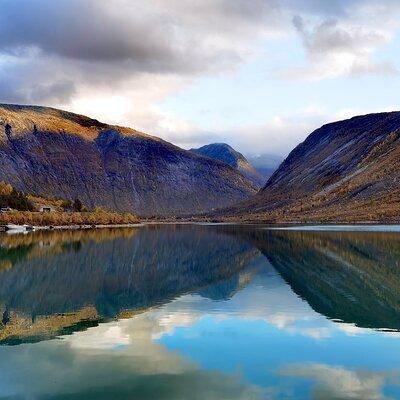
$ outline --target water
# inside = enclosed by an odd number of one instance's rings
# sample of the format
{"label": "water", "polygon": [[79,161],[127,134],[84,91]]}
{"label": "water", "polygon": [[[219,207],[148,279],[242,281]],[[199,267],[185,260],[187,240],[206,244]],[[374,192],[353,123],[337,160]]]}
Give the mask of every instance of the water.
{"label": "water", "polygon": [[400,393],[400,233],[378,231],[330,231],[274,230],[261,226],[209,226],[171,225],[114,230],[47,232],[37,232],[26,235],[0,236],[0,341],[0,398],[20,399],[399,399]]}

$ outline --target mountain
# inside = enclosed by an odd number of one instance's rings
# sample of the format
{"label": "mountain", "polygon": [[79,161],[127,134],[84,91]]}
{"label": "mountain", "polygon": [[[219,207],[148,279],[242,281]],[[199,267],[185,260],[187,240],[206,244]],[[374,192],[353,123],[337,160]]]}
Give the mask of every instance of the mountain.
{"label": "mountain", "polygon": [[260,153],[262,154],[256,154],[246,155],[248,162],[264,177],[265,184],[268,179],[276,170],[282,162],[284,157],[273,154],[268,154]]}
{"label": "mountain", "polygon": [[242,216],[247,219],[253,219],[273,221],[343,221],[347,222],[358,221],[400,221],[400,112],[390,112],[365,115],[325,125],[311,133],[304,142],[298,145],[289,155],[270,178],[264,188],[253,198],[223,212],[224,215]]}
{"label": "mountain", "polygon": [[266,179],[254,168],[242,154],[232,148],[232,147],[225,143],[214,143],[203,146],[199,148],[194,148],[190,149],[190,151],[200,155],[206,156],[213,159],[218,160],[229,165],[237,170],[245,176],[249,180],[258,187],[262,187],[265,183]]}
{"label": "mountain", "polygon": [[47,107],[8,105],[0,105],[0,181],[6,181],[19,190],[46,197],[56,196],[65,199],[78,199],[90,207],[98,205],[121,211],[128,211],[145,216],[190,214],[228,205],[248,198],[256,192],[255,187],[236,170],[227,165],[182,149],[158,138],[127,128],[105,124],[87,117]]}

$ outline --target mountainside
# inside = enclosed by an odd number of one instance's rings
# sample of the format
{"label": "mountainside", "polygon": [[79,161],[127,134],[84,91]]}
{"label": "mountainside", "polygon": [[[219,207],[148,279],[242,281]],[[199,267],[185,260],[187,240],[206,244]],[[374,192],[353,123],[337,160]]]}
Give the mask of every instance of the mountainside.
{"label": "mountainside", "polygon": [[295,148],[268,181],[264,188],[252,199],[223,212],[227,215],[243,215],[251,219],[306,221],[396,221],[400,220],[400,112],[390,112],[354,117],[350,119],[325,125],[310,134],[306,140]]}
{"label": "mountainside", "polygon": [[155,137],[127,128],[108,125],[87,117],[51,108],[30,106],[0,105],[0,181],[10,182],[16,189],[46,197],[54,196],[66,199],[78,198],[89,207],[99,205],[122,211],[129,211],[141,215],[176,215],[194,213],[225,206],[249,198],[256,190],[251,183],[233,168],[217,161],[194,154]]}
{"label": "mountainside", "polygon": [[266,181],[266,180],[248,161],[243,155],[235,150],[227,144],[223,143],[214,143],[212,144],[206,145],[196,149],[194,148],[190,149],[190,151],[200,155],[206,156],[213,159],[218,160],[227,164],[238,170],[240,172],[251,182],[258,187],[262,187]]}

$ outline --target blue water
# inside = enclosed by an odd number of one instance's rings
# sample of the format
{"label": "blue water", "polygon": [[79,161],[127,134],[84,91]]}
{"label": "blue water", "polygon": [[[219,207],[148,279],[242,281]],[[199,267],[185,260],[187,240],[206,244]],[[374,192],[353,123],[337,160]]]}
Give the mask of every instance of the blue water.
{"label": "blue water", "polygon": [[400,232],[400,225],[357,225],[348,224],[344,225],[301,225],[289,226],[275,227],[271,227],[265,228],[271,230],[282,230],[305,231],[319,231],[356,232]]}
{"label": "blue water", "polygon": [[[0,238],[0,302],[4,320],[0,328],[0,398],[31,399],[341,399],[400,399],[400,234],[393,232],[268,231],[265,227],[211,226],[188,226],[145,227],[129,231],[46,233]],[[82,310],[92,310],[89,318]]]}

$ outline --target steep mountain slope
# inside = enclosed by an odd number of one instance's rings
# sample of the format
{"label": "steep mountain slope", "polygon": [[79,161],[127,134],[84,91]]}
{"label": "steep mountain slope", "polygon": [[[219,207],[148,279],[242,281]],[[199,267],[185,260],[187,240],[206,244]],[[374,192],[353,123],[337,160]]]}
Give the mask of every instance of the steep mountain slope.
{"label": "steep mountain slope", "polygon": [[227,144],[223,143],[215,143],[207,145],[198,148],[194,148],[190,149],[190,151],[200,155],[206,156],[216,160],[218,160],[227,164],[238,170],[240,172],[255,185],[259,187],[263,186],[266,180],[248,161],[243,155],[235,150]]}
{"label": "steep mountain slope", "polygon": [[19,190],[47,197],[55,196],[67,199],[79,198],[89,206],[100,205],[122,211],[131,211],[141,215],[175,215],[193,213],[227,205],[248,198],[255,193],[255,188],[239,173],[232,168],[217,161],[188,152],[162,140],[131,129],[108,125],[84,116],[45,107],[0,105],[0,179],[10,183]]}
{"label": "steep mountain slope", "polygon": [[325,125],[310,134],[306,140],[295,148],[268,181],[266,186],[252,199],[224,212],[229,215],[242,214],[251,219],[306,221],[316,220],[337,221],[396,221],[400,220],[400,112],[390,112],[354,117],[350,119]]}

